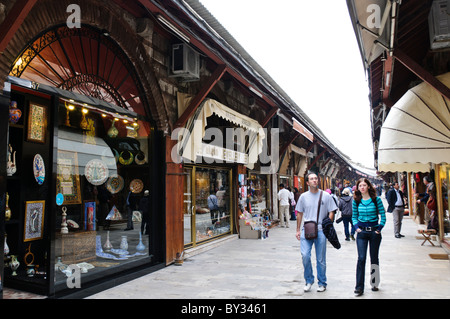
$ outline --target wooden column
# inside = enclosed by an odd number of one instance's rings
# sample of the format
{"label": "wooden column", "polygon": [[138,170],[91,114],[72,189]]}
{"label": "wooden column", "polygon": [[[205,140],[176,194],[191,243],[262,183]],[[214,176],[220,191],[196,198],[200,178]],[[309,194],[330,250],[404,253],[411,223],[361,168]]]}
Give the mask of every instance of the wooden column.
{"label": "wooden column", "polygon": [[184,249],[183,226],[183,187],[184,177],[182,164],[174,163],[171,157],[171,151],[178,141],[170,139],[170,136],[166,136],[166,166],[165,187],[166,199],[165,197],[166,208],[165,212],[166,218],[166,265],[173,263],[177,257],[177,253],[181,254]]}

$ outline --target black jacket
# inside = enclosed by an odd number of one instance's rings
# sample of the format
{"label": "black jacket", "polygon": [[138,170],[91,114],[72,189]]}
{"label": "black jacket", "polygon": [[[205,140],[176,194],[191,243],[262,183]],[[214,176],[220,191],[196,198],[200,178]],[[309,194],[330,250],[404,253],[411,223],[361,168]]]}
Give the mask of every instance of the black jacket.
{"label": "black jacket", "polygon": [[[391,188],[386,195],[386,198],[388,203],[388,207],[387,211],[392,213],[395,208],[395,204],[397,200],[396,190],[393,188]],[[402,192],[402,191],[399,190],[399,193],[401,197],[402,201],[402,205],[404,208],[404,196]]]}
{"label": "black jacket", "polygon": [[342,248],[340,243],[336,232],[334,228],[333,223],[329,217],[327,217],[322,220],[322,229],[324,234],[328,240],[333,246],[334,248],[338,249]]}

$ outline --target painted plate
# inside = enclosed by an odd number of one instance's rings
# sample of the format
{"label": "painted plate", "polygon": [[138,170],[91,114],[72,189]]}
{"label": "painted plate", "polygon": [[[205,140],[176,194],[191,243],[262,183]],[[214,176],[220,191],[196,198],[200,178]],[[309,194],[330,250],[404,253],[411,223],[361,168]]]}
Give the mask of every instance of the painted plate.
{"label": "painted plate", "polygon": [[85,169],[85,174],[87,181],[93,185],[102,185],[108,179],[109,175],[109,170],[105,163],[102,161],[98,159],[92,159],[86,164]]}
{"label": "painted plate", "polygon": [[124,179],[119,175],[110,177],[109,178],[106,185],[107,190],[112,194],[115,194],[119,192],[123,189],[124,185]]}
{"label": "painted plate", "polygon": [[33,170],[34,176],[38,184],[41,185],[44,183],[45,177],[45,168],[44,161],[41,155],[40,154],[36,154],[34,157],[33,162]]}
{"label": "painted plate", "polygon": [[132,193],[140,193],[143,189],[144,186],[142,181],[139,179],[135,179],[131,181],[130,184],[129,188]]}

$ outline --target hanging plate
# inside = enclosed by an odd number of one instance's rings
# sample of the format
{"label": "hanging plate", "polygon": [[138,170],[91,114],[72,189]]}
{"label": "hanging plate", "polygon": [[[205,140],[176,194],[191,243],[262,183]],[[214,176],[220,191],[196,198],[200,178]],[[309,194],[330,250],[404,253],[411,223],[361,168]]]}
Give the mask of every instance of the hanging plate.
{"label": "hanging plate", "polygon": [[108,179],[106,186],[108,190],[111,194],[115,194],[119,192],[123,189],[124,185],[124,179],[119,175],[115,176],[113,176]]}
{"label": "hanging plate", "polygon": [[41,155],[40,154],[36,154],[34,157],[33,164],[33,171],[36,182],[40,185],[41,185],[44,183],[45,177],[45,168],[44,161]]}
{"label": "hanging plate", "polygon": [[109,175],[109,171],[108,168],[104,162],[98,159],[92,159],[86,164],[85,169],[85,174],[87,181],[93,185],[102,185],[107,180]]}
{"label": "hanging plate", "polygon": [[144,186],[142,181],[139,179],[135,179],[130,182],[130,186],[129,187],[131,192],[134,193],[140,193],[142,191]]}

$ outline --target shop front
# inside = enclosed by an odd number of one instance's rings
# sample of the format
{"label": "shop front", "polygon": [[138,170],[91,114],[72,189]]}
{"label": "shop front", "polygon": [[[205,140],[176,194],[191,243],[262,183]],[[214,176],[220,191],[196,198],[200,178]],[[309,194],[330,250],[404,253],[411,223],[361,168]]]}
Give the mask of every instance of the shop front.
{"label": "shop front", "polygon": [[[256,210],[266,208],[267,202],[266,194],[267,186],[265,176],[253,175],[249,178],[255,193],[242,195],[240,191],[238,176],[244,175],[247,180],[246,168],[253,168],[262,149],[262,145],[265,134],[258,122],[212,99],[207,99],[202,103],[183,129],[179,132],[176,150],[179,157],[179,162],[183,162],[184,176],[183,187],[184,247],[189,248],[236,232],[236,220],[238,212],[248,205],[253,205]],[[190,99],[185,96],[179,96],[179,107],[183,108]]]}
{"label": "shop front", "polygon": [[158,187],[155,183],[155,173],[160,165],[152,160],[154,133],[153,125],[147,117],[142,115],[93,98],[20,79],[10,77],[6,86],[10,88],[10,118],[8,130],[5,231],[5,253],[4,286],[51,296],[61,296],[78,292],[76,288],[87,288],[97,285],[110,285],[111,279],[129,272],[158,265],[162,260],[161,252],[163,219],[156,214],[155,199]]}

